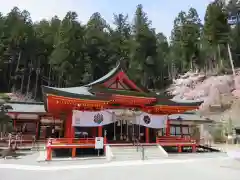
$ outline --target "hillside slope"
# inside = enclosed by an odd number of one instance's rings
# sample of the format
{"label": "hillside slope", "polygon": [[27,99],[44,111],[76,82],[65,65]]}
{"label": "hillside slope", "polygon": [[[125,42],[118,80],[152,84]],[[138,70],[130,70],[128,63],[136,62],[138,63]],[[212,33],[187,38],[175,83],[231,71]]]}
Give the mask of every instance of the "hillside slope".
{"label": "hillside slope", "polygon": [[188,72],[177,79],[173,80],[173,84],[168,88],[168,92],[173,95],[174,95],[174,99],[179,100],[203,100],[204,102],[200,108],[200,114],[215,120],[218,121],[227,121],[231,119],[235,126],[240,126],[240,82],[240,71],[237,70],[235,79],[232,75],[209,76],[202,73],[198,73]]}

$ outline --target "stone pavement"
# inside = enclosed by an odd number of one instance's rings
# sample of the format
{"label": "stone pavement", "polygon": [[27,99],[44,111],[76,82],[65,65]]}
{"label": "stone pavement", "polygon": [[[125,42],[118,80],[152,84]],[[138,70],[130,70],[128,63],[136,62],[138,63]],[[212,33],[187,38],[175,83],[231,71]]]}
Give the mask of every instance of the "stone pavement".
{"label": "stone pavement", "polygon": [[223,152],[232,151],[236,150],[240,150],[240,144],[213,144],[211,147],[221,150]]}
{"label": "stone pavement", "polygon": [[26,167],[21,169],[14,168],[10,169],[6,169],[7,163],[5,169],[0,163],[0,179],[3,180],[28,180],[32,179],[37,180],[47,179],[68,180],[77,180],[81,179],[100,180],[134,180],[155,179],[174,180],[178,179],[191,180],[239,180],[240,168],[240,162],[235,161],[231,159],[217,157],[215,158],[209,158],[186,160],[165,160],[161,162],[157,162],[151,161],[151,163],[145,163],[138,162],[126,164],[120,164],[118,165],[111,163],[107,165],[102,164],[96,165],[83,166],[77,165],[73,166],[67,165],[58,167],[52,164],[47,167],[42,168],[36,165],[35,168],[29,169]]}
{"label": "stone pavement", "polygon": [[4,160],[0,160],[0,180],[33,180],[41,180],[45,178],[47,180],[55,179],[60,180],[77,180],[81,179],[100,180],[129,180],[158,179],[174,180],[176,179],[193,180],[239,180],[240,168],[240,162],[227,157],[226,153],[203,153],[170,155],[170,157],[166,159],[154,161],[155,160],[149,161],[109,162],[105,160],[91,160],[73,161],[42,163],[35,162],[39,155],[37,152],[30,153],[26,156],[23,156],[16,160],[12,159]]}

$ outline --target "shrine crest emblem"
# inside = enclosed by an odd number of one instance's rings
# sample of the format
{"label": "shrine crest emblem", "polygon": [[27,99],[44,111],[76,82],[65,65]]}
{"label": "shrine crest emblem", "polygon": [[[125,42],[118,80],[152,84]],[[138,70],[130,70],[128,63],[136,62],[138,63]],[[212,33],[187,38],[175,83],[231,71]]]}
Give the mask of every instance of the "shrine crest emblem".
{"label": "shrine crest emblem", "polygon": [[98,124],[102,123],[104,119],[102,114],[98,113],[99,114],[94,115],[94,122]]}
{"label": "shrine crest emblem", "polygon": [[145,123],[146,124],[150,124],[151,120],[149,116],[147,115],[146,114],[143,118],[143,120]]}

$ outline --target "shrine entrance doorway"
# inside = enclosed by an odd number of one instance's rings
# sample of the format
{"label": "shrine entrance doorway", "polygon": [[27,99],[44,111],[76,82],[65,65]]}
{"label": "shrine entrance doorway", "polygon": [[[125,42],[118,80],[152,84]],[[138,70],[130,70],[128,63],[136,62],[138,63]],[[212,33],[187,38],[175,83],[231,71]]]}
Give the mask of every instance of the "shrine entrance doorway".
{"label": "shrine entrance doorway", "polygon": [[115,143],[132,143],[136,140],[138,140],[141,142],[145,142],[145,127],[138,124],[134,124],[133,122],[126,120],[119,120],[115,122],[108,125],[104,126],[104,130],[105,129],[107,134],[106,134],[108,142]]}

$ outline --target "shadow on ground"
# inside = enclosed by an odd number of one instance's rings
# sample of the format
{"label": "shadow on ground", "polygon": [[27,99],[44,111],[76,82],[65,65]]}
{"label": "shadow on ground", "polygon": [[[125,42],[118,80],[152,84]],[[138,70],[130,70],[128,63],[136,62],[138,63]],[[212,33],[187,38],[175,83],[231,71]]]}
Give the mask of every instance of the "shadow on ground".
{"label": "shadow on ground", "polygon": [[0,149],[0,158],[5,159],[21,159],[21,157],[27,156],[33,154],[33,152],[29,151],[12,150],[9,149]]}

